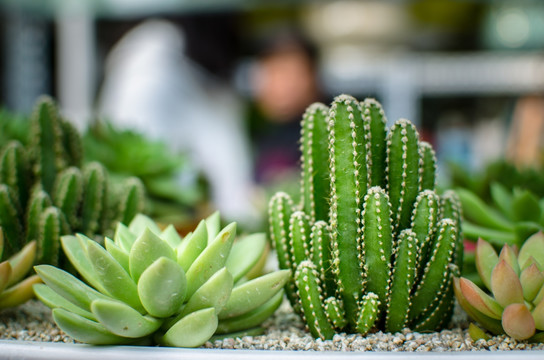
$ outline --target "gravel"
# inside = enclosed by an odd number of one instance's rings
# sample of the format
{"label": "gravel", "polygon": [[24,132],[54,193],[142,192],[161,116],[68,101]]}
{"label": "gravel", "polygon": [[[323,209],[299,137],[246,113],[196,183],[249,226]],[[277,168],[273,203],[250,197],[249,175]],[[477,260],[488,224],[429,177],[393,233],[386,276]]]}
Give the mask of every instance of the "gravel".
{"label": "gravel", "polygon": [[[472,341],[467,331],[468,321],[465,314],[457,307],[452,321],[451,328],[440,332],[426,333],[411,332],[407,329],[399,333],[391,334],[379,331],[363,336],[343,333],[335,335],[333,339],[325,341],[313,339],[304,328],[304,324],[292,311],[288,303],[284,302],[275,315],[264,324],[266,331],[263,336],[224,339],[205,343],[203,348],[239,349],[280,350],[335,351],[390,351],[429,352],[488,350],[520,350],[525,349],[544,350],[544,344],[532,344],[525,342],[520,342],[503,335],[493,337],[489,340]],[[50,309],[36,300],[32,300],[17,308],[5,310],[0,313],[0,339],[49,342],[58,342],[72,343],[76,342],[63,333],[53,322]]]}

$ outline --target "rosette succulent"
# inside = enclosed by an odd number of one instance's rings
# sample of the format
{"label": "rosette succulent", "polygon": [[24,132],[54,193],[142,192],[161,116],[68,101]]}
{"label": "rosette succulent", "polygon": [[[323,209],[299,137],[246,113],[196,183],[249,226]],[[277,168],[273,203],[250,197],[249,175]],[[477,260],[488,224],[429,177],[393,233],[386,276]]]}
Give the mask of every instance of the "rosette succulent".
{"label": "rosette succulent", "polygon": [[232,223],[220,230],[219,213],[200,223],[194,231],[182,239],[171,225],[162,231],[147,216],[137,215],[128,227],[119,222],[113,240],[106,238],[104,247],[82,235],[62,237],[61,242],[66,255],[87,284],[64,271],[49,265],[36,265],[36,271],[45,283],[34,286],[37,297],[53,309],[53,318],[61,329],[78,341],[94,344],[155,343],[169,346],[192,347],[201,345],[213,336],[230,336],[260,333],[259,325],[274,312],[282,302],[283,289],[291,271],[281,270],[250,279],[245,276],[259,260],[265,248],[266,234],[253,234],[235,242],[236,224]]}
{"label": "rosette succulent", "polygon": [[435,156],[431,145],[420,140],[414,125],[401,118],[388,131],[385,116],[380,104],[371,98],[361,102],[348,95],[341,95],[334,100],[330,108],[322,104],[310,105],[303,118],[301,139],[302,165],[302,203],[297,207],[286,193],[279,192],[271,199],[269,208],[270,234],[276,246],[280,267],[294,271],[294,279],[287,284],[286,292],[295,310],[302,314],[313,336],[329,339],[338,331],[366,333],[374,326],[392,332],[408,327],[417,330],[436,330],[449,322],[454,298],[452,286],[453,278],[462,260],[462,250],[459,231],[460,211],[457,198],[451,191],[439,196],[435,190]]}
{"label": "rosette succulent", "polygon": [[492,245],[484,240],[478,240],[476,251],[476,266],[479,274],[488,292],[481,289],[470,280],[463,277],[454,279],[455,293],[459,303],[471,318],[493,334],[500,334],[504,333],[518,340],[525,340],[544,341],[544,234],[540,232],[531,236],[517,252],[514,248],[506,244],[498,255]]}
{"label": "rosette succulent", "polygon": [[[18,306],[33,297],[34,293],[32,287],[35,284],[40,282],[40,278],[36,275],[25,278],[31,269],[36,255],[36,242],[34,241],[24,246],[19,252],[13,255],[8,259],[0,263],[0,309]],[[0,226],[0,257],[4,248],[4,232]]]}

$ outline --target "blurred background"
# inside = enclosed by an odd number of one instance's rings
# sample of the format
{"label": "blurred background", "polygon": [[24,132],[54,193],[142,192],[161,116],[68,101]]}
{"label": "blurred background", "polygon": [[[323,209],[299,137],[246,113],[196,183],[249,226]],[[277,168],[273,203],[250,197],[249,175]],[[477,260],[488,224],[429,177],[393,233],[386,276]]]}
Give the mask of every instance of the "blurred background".
{"label": "blurred background", "polygon": [[[516,166],[542,169],[544,126],[544,2],[537,0],[341,0],[331,1],[259,0],[0,0],[0,108],[12,114],[29,115],[39,94],[49,94],[58,100],[62,113],[95,141],[95,154],[101,146],[98,122],[104,120],[115,129],[130,129],[184,157],[182,169],[176,176],[176,185],[187,190],[176,199],[204,212],[218,207],[227,219],[236,219],[249,228],[261,228],[268,194],[278,188],[297,187],[299,122],[306,106],[315,101],[330,102],[334,96],[345,92],[358,98],[375,97],[381,102],[391,124],[401,116],[415,122],[423,138],[432,143],[437,152],[442,183],[466,181],[495,161],[505,159]],[[115,135],[110,140],[115,148]]]}

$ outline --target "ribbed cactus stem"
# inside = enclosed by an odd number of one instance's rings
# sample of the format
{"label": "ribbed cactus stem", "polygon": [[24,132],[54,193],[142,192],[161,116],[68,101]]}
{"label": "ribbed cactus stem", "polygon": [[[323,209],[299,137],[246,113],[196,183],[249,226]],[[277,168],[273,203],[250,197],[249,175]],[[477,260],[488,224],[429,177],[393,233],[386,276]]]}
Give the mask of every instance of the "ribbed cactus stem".
{"label": "ribbed cactus stem", "polygon": [[3,253],[3,257],[7,258],[19,250],[22,246],[23,228],[20,222],[21,216],[21,212],[15,192],[8,186],[4,184],[0,184],[0,226],[2,227],[4,234],[4,241],[7,246]]}
{"label": "ribbed cactus stem", "polygon": [[58,175],[53,193],[53,199],[55,206],[59,207],[65,215],[68,222],[71,228],[74,229],[78,228],[79,224],[79,220],[78,213],[81,202],[83,191],[83,182],[82,175],[79,169],[75,167],[70,167],[62,171],[59,175]]}
{"label": "ribbed cactus stem", "polygon": [[124,224],[129,224],[136,214],[143,212],[145,204],[145,188],[141,180],[136,177],[130,177],[124,181],[122,191],[119,202],[119,214],[117,218]]}
{"label": "ribbed cactus stem", "polygon": [[41,226],[40,223],[41,214],[49,207],[53,205],[52,201],[47,193],[42,189],[41,185],[37,185],[31,192],[31,197],[30,197],[26,216],[27,220],[26,241],[29,242],[34,240],[38,240]]}
{"label": "ribbed cactus stem", "polygon": [[82,219],[81,230],[84,234],[91,235],[95,233],[99,228],[101,214],[105,207],[105,202],[107,199],[107,185],[106,172],[103,166],[99,163],[94,162],[86,165],[83,171],[84,191],[81,215]]}
{"label": "ribbed cactus stem", "polygon": [[386,184],[386,151],[387,119],[380,103],[373,99],[365,99],[361,104],[364,119],[366,123],[370,124],[370,139],[369,143],[370,153],[369,161],[370,185],[385,188]]}
{"label": "ribbed cactus stem", "polygon": [[323,339],[331,339],[335,332],[333,327],[328,319],[327,314],[323,306],[324,302],[320,285],[319,275],[314,264],[309,259],[299,264],[295,273],[295,279],[297,286],[305,320],[308,327],[313,336]]}
{"label": "ribbed cactus stem", "polygon": [[433,251],[426,265],[420,281],[413,296],[413,304],[410,315],[410,319],[416,319],[435,305],[437,301],[444,292],[448,283],[448,277],[452,277],[448,270],[449,265],[452,261],[454,248],[457,240],[457,224],[452,220],[447,218],[441,220],[437,225],[436,239],[434,241]]}
{"label": "ribbed cactus stem", "polygon": [[311,242],[309,217],[303,211],[296,211],[291,215],[289,227],[290,246],[292,250],[292,258],[291,260],[293,264],[300,264],[302,261],[310,259],[310,250]]}
{"label": "ribbed cactus stem", "polygon": [[364,336],[373,326],[378,318],[379,313],[380,301],[377,295],[371,292],[369,292],[362,297],[360,304],[360,309],[358,315],[356,327],[357,331]]}
{"label": "ribbed cactus stem", "polygon": [[329,204],[326,196],[323,195],[329,193],[330,183],[328,164],[328,153],[322,150],[327,148],[328,140],[327,124],[328,107],[320,103],[315,103],[308,108],[305,113],[301,125],[301,160],[302,176],[301,180],[302,184],[302,190],[303,210],[310,216],[311,222],[321,220],[328,221]]}
{"label": "ribbed cactus stem", "polygon": [[57,110],[55,105],[51,99],[44,97],[39,102],[31,118],[30,140],[31,154],[35,163],[33,170],[36,176],[40,179],[44,189],[48,192],[52,191],[57,173],[66,167],[65,152],[63,145],[63,139],[62,128],[58,116]]}
{"label": "ribbed cactus stem", "polygon": [[83,148],[81,136],[78,131],[70,122],[65,120],[61,120],[61,125],[63,136],[63,145],[66,152],[67,161],[70,166],[81,167],[83,158]]}
{"label": "ribbed cactus stem", "polygon": [[18,193],[18,200],[22,207],[27,203],[29,195],[30,179],[30,171],[28,157],[24,148],[20,142],[15,140],[9,142],[5,147],[3,152],[0,156],[0,182],[10,186],[17,195]]}
{"label": "ribbed cactus stem", "polygon": [[333,266],[337,275],[337,285],[341,292],[349,323],[355,326],[357,320],[356,316],[358,307],[357,303],[363,290],[361,279],[361,267],[358,255],[358,239],[361,235],[361,213],[362,199],[366,191],[367,182],[366,151],[367,136],[365,136],[360,105],[354,98],[346,95],[336,97],[331,107],[329,121],[329,145],[331,184],[331,198],[330,219],[334,257]]}
{"label": "ribbed cactus stem", "polygon": [[335,298],[336,297],[330,297],[326,298],[324,303],[325,307],[325,311],[329,320],[334,327],[338,329],[344,328],[347,324],[345,316],[345,311],[344,311],[342,302]]}
{"label": "ribbed cactus stem", "polygon": [[412,213],[412,205],[418,195],[420,174],[419,169],[419,137],[417,131],[412,123],[405,119],[399,119],[392,127],[388,135],[387,144],[387,166],[388,190],[393,213],[393,217],[397,232],[410,226],[410,221]]}
{"label": "ribbed cactus stem", "polygon": [[390,332],[396,332],[401,330],[406,326],[408,319],[408,314],[414,304],[415,300],[411,300],[411,291],[416,279],[417,245],[417,238],[415,233],[409,229],[405,229],[399,235],[398,240],[397,251],[393,267],[392,279],[385,323],[385,329]]}
{"label": "ribbed cactus stem", "polygon": [[442,196],[441,201],[441,213],[443,218],[447,218],[451,219],[455,221],[457,225],[457,230],[456,237],[458,240],[456,243],[454,253],[453,262],[462,272],[464,250],[461,231],[461,226],[462,208],[460,200],[458,196],[455,191],[451,190],[446,190]]}
{"label": "ribbed cactus stem", "polygon": [[435,153],[431,145],[427,142],[421,141],[419,144],[420,168],[420,184],[419,191],[430,189],[434,189],[436,185],[436,162],[437,162]]}
{"label": "ribbed cactus stem", "polygon": [[391,274],[391,259],[393,248],[393,242],[391,216],[391,211],[389,203],[389,199],[384,189],[377,187],[371,187],[367,193],[364,200],[363,221],[363,242],[364,246],[362,255],[364,258],[364,273],[366,277],[366,291],[376,294],[381,303],[381,310],[384,310],[389,289]]}
{"label": "ribbed cactus stem", "polygon": [[439,215],[439,198],[434,191],[428,190],[424,190],[418,194],[414,206],[412,218],[411,228],[416,235],[417,241],[418,257],[417,261],[418,265],[418,275],[421,275],[425,267],[429,254],[429,250],[433,244],[434,234]]}
{"label": "ribbed cactus stem", "polygon": [[56,265],[59,261],[60,239],[61,235],[67,234],[68,230],[68,226],[65,218],[62,212],[57,207],[49,207],[42,213],[40,220],[40,232],[37,243],[37,249],[36,262],[40,264],[44,263]]}
{"label": "ribbed cactus stem", "polygon": [[332,269],[332,261],[331,234],[327,223],[323,221],[318,221],[312,226],[311,233],[311,250],[310,255],[313,262],[317,267],[318,269],[322,269],[320,273],[320,278],[323,284],[324,296],[328,297],[330,296],[334,296],[336,292],[336,284],[334,281],[334,277]]}

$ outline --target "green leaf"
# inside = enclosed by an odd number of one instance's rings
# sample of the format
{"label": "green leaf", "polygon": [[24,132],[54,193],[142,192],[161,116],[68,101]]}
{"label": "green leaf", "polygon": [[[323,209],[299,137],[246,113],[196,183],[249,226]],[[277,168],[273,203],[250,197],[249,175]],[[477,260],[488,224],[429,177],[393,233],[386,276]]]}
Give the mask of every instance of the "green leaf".
{"label": "green leaf", "polygon": [[226,266],[228,270],[232,275],[235,283],[243,276],[250,270],[252,269],[261,257],[264,251],[266,243],[266,235],[263,233],[257,233],[248,236],[234,243],[227,261]]}
{"label": "green leaf", "polygon": [[230,297],[233,286],[233,277],[226,268],[222,268],[208,279],[208,281],[201,286],[191,297],[184,308],[182,314],[183,317],[192,312],[206,308],[213,307],[216,309],[216,313],[220,314]]}
{"label": "green leaf", "polygon": [[196,311],[184,317],[176,323],[159,339],[161,344],[168,346],[185,347],[196,347],[205,343],[213,335],[217,328],[218,322],[214,307]]}
{"label": "green leaf", "polygon": [[201,253],[205,249],[208,242],[208,236],[207,229],[205,221],[201,221],[195,230],[192,234],[186,236],[176,248],[177,257],[177,261],[182,267],[186,273],[195,260]]}
{"label": "green leaf", "polygon": [[145,269],[160,257],[165,257],[175,261],[176,259],[175,253],[173,249],[155,233],[150,228],[146,228],[134,243],[130,251],[129,258],[129,262],[130,274],[136,283]]}
{"label": "green leaf", "polygon": [[103,345],[122,344],[127,342],[127,339],[113,334],[102,325],[97,322],[90,320],[61,308],[57,308],[52,311],[54,320],[61,330],[76,340],[81,342],[96,345]]}

